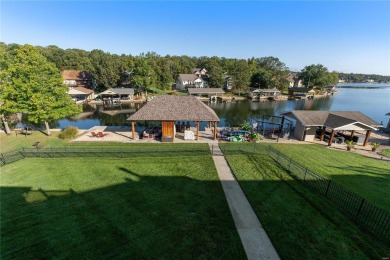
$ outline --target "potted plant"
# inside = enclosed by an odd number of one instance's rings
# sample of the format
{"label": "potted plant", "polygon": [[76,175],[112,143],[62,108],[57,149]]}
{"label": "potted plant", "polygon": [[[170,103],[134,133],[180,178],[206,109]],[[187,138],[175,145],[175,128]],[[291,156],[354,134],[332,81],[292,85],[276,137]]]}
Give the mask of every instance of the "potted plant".
{"label": "potted plant", "polygon": [[346,141],[345,142],[347,146],[347,150],[350,151],[352,147],[353,148],[354,148],[356,144],[357,143],[351,140],[348,140]]}
{"label": "potted plant", "polygon": [[253,142],[257,142],[257,141],[261,140],[260,134],[256,132],[251,132],[250,137]]}
{"label": "potted plant", "polygon": [[378,143],[371,143],[372,151],[374,151],[375,152],[378,147],[379,149],[380,144]]}

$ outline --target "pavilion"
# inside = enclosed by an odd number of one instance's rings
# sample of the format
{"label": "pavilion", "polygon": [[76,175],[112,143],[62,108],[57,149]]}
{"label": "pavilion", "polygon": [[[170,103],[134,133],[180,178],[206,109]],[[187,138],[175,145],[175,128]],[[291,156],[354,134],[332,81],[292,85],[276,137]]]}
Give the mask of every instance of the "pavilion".
{"label": "pavilion", "polygon": [[135,131],[135,121],[161,121],[162,125],[162,133],[161,142],[173,142],[175,138],[175,121],[188,121],[195,122],[196,126],[196,140],[199,141],[199,126],[201,122],[209,122],[209,124],[214,126],[214,140],[217,140],[216,136],[217,130],[217,122],[220,121],[219,118],[213,110],[194,96],[157,96],[156,98],[150,101],[135,113],[128,118],[127,120],[131,121],[132,133],[133,140],[136,140]]}
{"label": "pavilion", "polygon": [[366,133],[363,146],[367,146],[371,131],[376,130],[380,125],[376,122],[359,111],[321,111],[299,110],[294,110],[280,114],[296,120],[296,125],[294,131],[294,136],[300,140],[309,141],[313,141],[316,135],[317,131],[320,131],[320,141],[323,141],[327,130],[331,131],[328,137],[328,146],[331,146],[337,132],[347,131],[351,134],[347,137],[353,140],[355,131],[365,131]]}

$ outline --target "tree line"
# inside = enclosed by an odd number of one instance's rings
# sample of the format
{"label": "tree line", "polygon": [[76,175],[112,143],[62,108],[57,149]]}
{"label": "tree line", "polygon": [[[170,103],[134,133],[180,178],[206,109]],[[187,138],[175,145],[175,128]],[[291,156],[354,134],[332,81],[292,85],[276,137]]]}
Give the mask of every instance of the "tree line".
{"label": "tree line", "polygon": [[[154,52],[142,53],[136,56],[123,54],[119,55],[97,50],[87,51],[79,49],[62,49],[53,45],[45,47],[38,46],[34,47],[51,63],[59,70],[83,70],[91,72],[94,78],[98,92],[113,87],[127,86],[150,89],[170,90],[179,74],[192,74],[194,68],[207,68],[210,87],[223,87],[226,77],[230,77],[230,81],[233,92],[248,92],[250,87],[261,88],[275,88],[282,91],[287,89],[289,85],[289,68],[276,57],[265,57],[245,59],[226,58],[213,56],[209,57],[173,56],[169,55],[161,56]],[[301,79],[310,86],[322,87],[338,83],[337,72],[329,72],[322,64],[306,66],[299,74]],[[21,46],[14,44],[8,44],[0,43],[3,50],[10,53]]]}
{"label": "tree line", "polygon": [[[113,87],[124,86],[140,87],[151,90],[158,89],[168,91],[179,74],[185,73],[192,74],[194,68],[207,68],[210,87],[222,87],[226,77],[229,76],[233,91],[240,92],[247,92],[249,87],[262,88],[276,88],[283,91],[289,86],[288,76],[290,72],[285,64],[276,57],[268,57],[244,59],[232,59],[216,57],[162,56],[152,52],[136,56],[111,54],[100,50],[85,51],[78,49],[68,49],[64,50],[56,46],[40,47],[28,45],[6,44],[0,42],[0,118],[6,133],[10,133],[8,125],[8,119],[12,114],[22,113],[27,117],[28,121],[37,124],[44,124],[48,135],[50,135],[50,128],[49,123],[65,117],[79,114],[83,109],[74,103],[67,93],[68,88],[62,84],[61,70],[83,70],[91,72],[97,85],[97,92]],[[328,71],[322,64],[306,66],[298,75],[306,86],[315,86],[319,88],[337,82],[337,73]]]}
{"label": "tree line", "polygon": [[364,74],[344,73],[339,73],[339,77],[340,79],[350,83],[357,83],[368,82],[369,80],[373,80],[374,82],[383,83],[390,82],[390,76],[386,76],[373,74]]}

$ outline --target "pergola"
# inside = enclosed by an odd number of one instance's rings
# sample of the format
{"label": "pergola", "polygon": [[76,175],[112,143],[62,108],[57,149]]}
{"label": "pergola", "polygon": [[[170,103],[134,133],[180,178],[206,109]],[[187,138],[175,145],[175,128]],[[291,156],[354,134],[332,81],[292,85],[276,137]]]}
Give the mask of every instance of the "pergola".
{"label": "pergola", "polygon": [[331,131],[330,137],[328,141],[328,145],[330,147],[337,131],[351,131],[351,139],[353,138],[355,131],[366,131],[365,139],[362,146],[367,146],[371,131],[376,130],[379,124],[359,111],[320,111],[298,110],[292,110],[281,114],[294,119],[297,121],[294,134],[304,140],[307,134],[313,134],[313,128],[321,127],[322,131],[321,132],[320,140],[323,142],[326,128]]}
{"label": "pergola", "polygon": [[207,122],[214,125],[214,140],[216,140],[216,129],[219,118],[213,110],[194,96],[157,96],[156,98],[150,101],[139,110],[128,118],[131,122],[133,140],[136,140],[135,133],[135,121],[162,121],[162,136],[161,140],[164,142],[172,142],[174,138],[175,121],[191,121],[196,123],[196,140],[199,140],[199,126],[201,122]]}

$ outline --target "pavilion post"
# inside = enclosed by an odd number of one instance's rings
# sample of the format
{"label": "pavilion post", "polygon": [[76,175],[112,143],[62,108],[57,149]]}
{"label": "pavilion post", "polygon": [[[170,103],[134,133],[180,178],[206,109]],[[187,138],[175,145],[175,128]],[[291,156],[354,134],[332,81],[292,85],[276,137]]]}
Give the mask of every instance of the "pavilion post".
{"label": "pavilion post", "polygon": [[214,121],[214,141],[217,140],[217,123],[218,122]]}
{"label": "pavilion post", "polygon": [[325,133],[325,127],[323,127],[321,132],[320,141],[323,141]]}
{"label": "pavilion post", "polygon": [[355,130],[351,130],[351,140],[353,140],[353,138]]}
{"label": "pavilion post", "polygon": [[363,145],[364,146],[366,146],[368,142],[370,136],[371,130],[367,130],[365,138]]}
{"label": "pavilion post", "polygon": [[132,131],[132,137],[134,141],[136,140],[135,135],[135,122],[133,121],[131,121]]}
{"label": "pavilion post", "polygon": [[332,146],[330,145],[332,144],[335,133],[335,130],[332,129],[332,131],[331,135],[329,139],[328,146]]}
{"label": "pavilion post", "polygon": [[196,129],[197,141],[199,141],[199,121],[197,121],[196,124]]}

